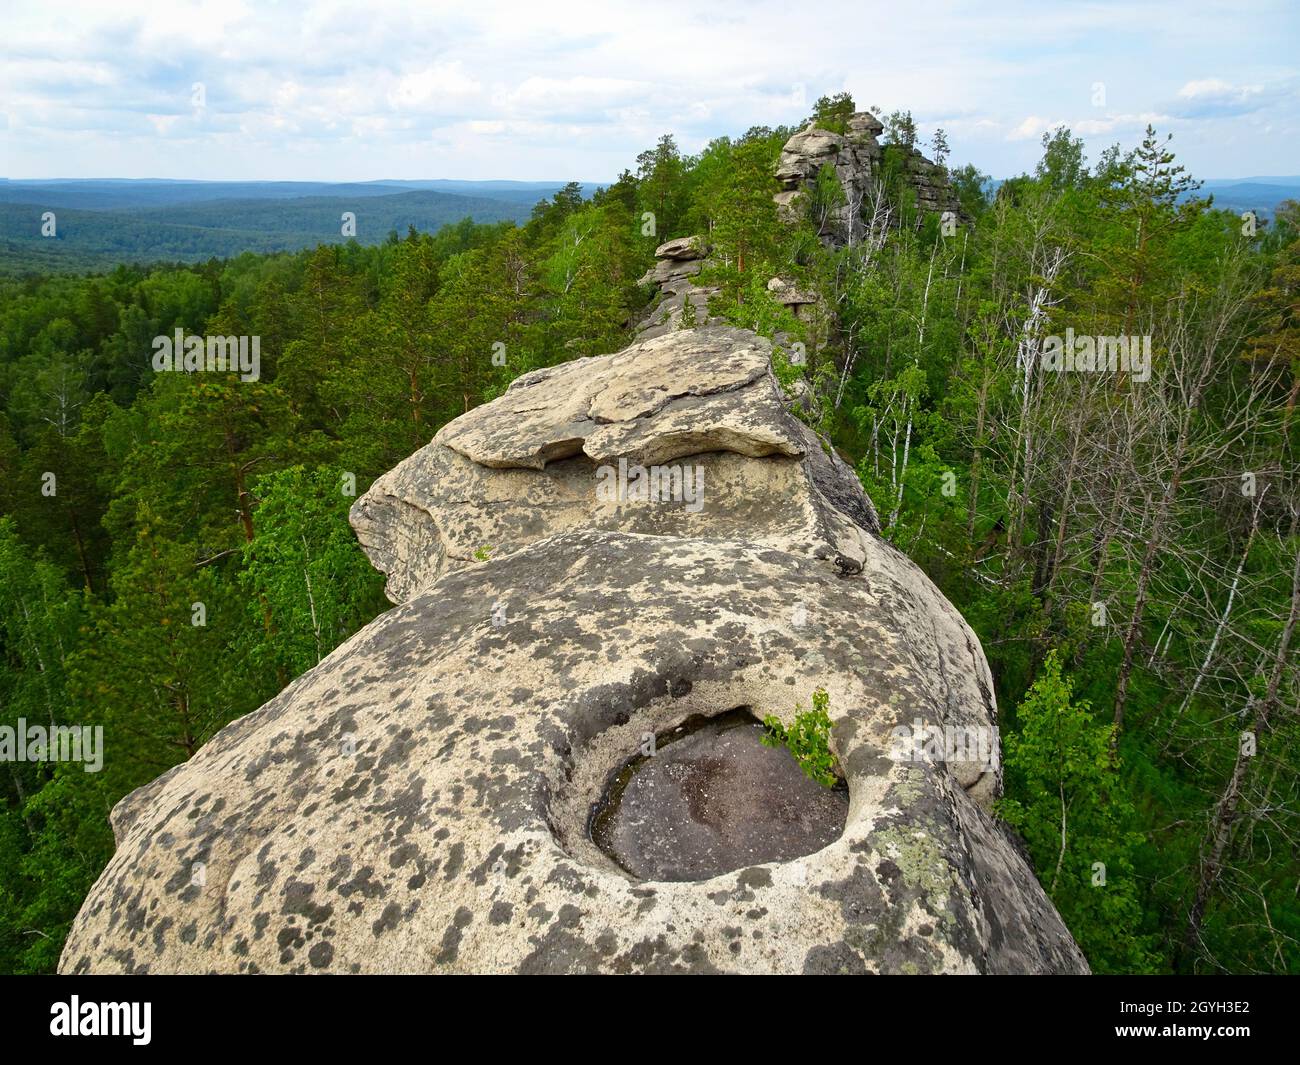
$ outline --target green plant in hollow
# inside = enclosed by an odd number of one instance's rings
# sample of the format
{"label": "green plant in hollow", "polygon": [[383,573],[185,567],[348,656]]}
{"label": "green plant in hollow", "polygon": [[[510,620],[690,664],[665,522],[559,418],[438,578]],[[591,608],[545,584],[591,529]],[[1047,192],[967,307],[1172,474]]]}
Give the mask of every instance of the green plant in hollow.
{"label": "green plant in hollow", "polygon": [[831,724],[828,712],[829,697],[824,688],[818,688],[813,692],[811,710],[805,711],[800,704],[796,704],[795,720],[788,730],[775,715],[766,715],[762,721],[766,731],[761,741],[766,747],[784,746],[791,752],[807,777],[827,787],[834,787],[842,777],[834,755],[829,746]]}
{"label": "green plant in hollow", "polygon": [[493,547],[489,545],[484,545],[475,549],[473,556],[476,561],[481,562],[487,562],[490,558]]}

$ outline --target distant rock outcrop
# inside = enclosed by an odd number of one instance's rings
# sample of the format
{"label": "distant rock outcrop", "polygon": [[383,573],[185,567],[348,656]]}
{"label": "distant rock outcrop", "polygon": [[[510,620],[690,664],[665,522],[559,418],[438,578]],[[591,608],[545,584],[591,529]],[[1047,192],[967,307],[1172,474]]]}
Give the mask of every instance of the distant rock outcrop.
{"label": "distant rock outcrop", "polygon": [[[775,174],[783,189],[773,197],[784,217],[792,218],[802,209],[804,200],[823,165],[833,166],[845,199],[831,211],[822,231],[825,243],[841,245],[861,240],[869,225],[862,215],[872,212],[878,195],[877,186],[885,150],[876,140],[883,130],[882,124],[869,112],[857,112],[848,119],[844,135],[822,128],[811,122],[785,144]],[[902,164],[904,181],[915,194],[920,211],[960,214],[960,204],[942,169],[912,148],[906,148]]]}
{"label": "distant rock outcrop", "polygon": [[822,297],[814,291],[800,287],[798,283],[781,277],[772,277],[767,284],[767,289],[775,301],[788,309],[797,320],[812,321],[825,317],[827,312]]}
{"label": "distant rock outcrop", "polygon": [[669,240],[655,250],[656,263],[637,283],[644,286],[655,286],[657,292],[649,310],[635,329],[638,339],[649,339],[680,328],[683,311],[689,301],[694,313],[697,326],[719,321],[709,317],[708,302],[719,290],[715,287],[697,285],[691,280],[702,271],[711,247],[698,235]]}
{"label": "distant rock outcrop", "polygon": [[[112,813],[118,851],[87,897],[65,945],[62,972],[540,972],[1079,973],[1088,967],[1009,833],[986,811],[1001,789],[992,678],[976,636],[919,568],[878,536],[876,517],[854,474],[784,407],[764,339],[742,330],[706,327],[645,339],[614,355],[587,358],[522,376],[502,397],[448,424],[429,445],[378,481],[353,509],[355,528],[398,603],[259,710],[225,728],[191,759],[121,801]],[[714,774],[738,773],[771,751],[729,733],[716,743],[701,732],[653,774],[681,790],[658,813],[692,819],[679,854],[671,831],[638,844],[636,822],[620,824],[618,846],[664,876],[641,880],[593,837],[592,815],[629,760],[689,721],[737,712],[790,720],[817,687],[828,693],[832,747],[848,785],[847,805],[811,803],[766,770],[732,784],[721,807],[691,785],[704,747]],[[987,749],[939,747],[924,757],[925,735],[981,737]],[[749,807],[762,807],[767,842],[747,834]]]}

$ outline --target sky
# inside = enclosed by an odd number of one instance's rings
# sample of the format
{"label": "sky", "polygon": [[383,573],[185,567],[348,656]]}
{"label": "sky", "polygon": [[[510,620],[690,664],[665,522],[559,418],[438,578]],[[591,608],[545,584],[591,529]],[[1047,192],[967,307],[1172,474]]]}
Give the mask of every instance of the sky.
{"label": "sky", "polygon": [[1110,143],[1133,147],[1147,123],[1174,135],[1173,148],[1194,175],[1209,179],[1300,174],[1300,4],[1293,0],[1232,0],[1228,2],[873,2],[869,0],[513,2],[270,2],[155,0],[0,0],[0,175],[11,178],[96,177],[351,181],[430,178],[609,181],[667,131],[687,153],[755,125],[798,124],[821,94],[849,90],[860,108],[911,110],[923,141],[939,126],[948,134],[952,164],[972,163],[996,178],[1033,169],[1043,131],[1064,123],[1084,139],[1091,161]]}

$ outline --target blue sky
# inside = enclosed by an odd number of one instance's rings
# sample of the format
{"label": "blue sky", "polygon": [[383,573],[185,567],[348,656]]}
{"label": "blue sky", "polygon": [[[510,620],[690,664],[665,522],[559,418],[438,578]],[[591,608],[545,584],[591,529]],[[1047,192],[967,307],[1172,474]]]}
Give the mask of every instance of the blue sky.
{"label": "blue sky", "polygon": [[924,138],[938,125],[946,129],[954,163],[972,162],[998,178],[1032,168],[1043,131],[1063,122],[1086,140],[1091,160],[1110,142],[1133,146],[1147,122],[1174,134],[1174,150],[1202,178],[1300,174],[1300,5],[1291,0],[1159,3],[838,2],[604,1],[599,3],[279,2],[119,0],[72,3],[7,0],[0,50],[0,175],[11,177],[135,177],[309,180],[417,178],[611,179],[665,131],[688,152],[714,136],[801,120],[819,94],[848,89],[861,107],[910,108]]}

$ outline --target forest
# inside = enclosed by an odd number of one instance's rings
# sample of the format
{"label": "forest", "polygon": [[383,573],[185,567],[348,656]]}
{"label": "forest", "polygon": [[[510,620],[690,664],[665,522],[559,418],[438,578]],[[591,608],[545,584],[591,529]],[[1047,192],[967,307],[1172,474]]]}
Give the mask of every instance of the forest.
{"label": "forest", "polygon": [[0,180],[0,275],[102,271],[120,264],[163,261],[194,262],[252,252],[296,251],[353,236],[364,245],[377,244],[393,231],[434,230],[472,214],[479,222],[526,221],[533,200],[515,199],[515,190],[488,190],[491,195],[471,195],[391,184],[261,183],[193,183],[143,182],[74,182],[21,185]]}
{"label": "forest", "polygon": [[[889,540],[918,562],[978,632],[996,679],[1008,790],[998,810],[1023,836],[1036,873],[1097,973],[1300,973],[1300,468],[1300,204],[1283,203],[1270,221],[1217,208],[1155,129],[1090,161],[1068,128],[1046,134],[1035,171],[1001,183],[952,162],[943,130],[922,146],[910,114],[893,113],[866,237],[839,248],[821,239],[842,191],[826,172],[796,225],[780,221],[773,205],[777,156],[796,127],[757,128],[686,155],[665,135],[614,182],[586,198],[576,182],[538,203],[525,223],[464,221],[366,246],[355,242],[181,264],[163,261],[77,275],[30,273],[0,281],[0,724],[103,726],[103,771],[73,763],[5,761],[0,819],[0,972],[52,972],[70,921],[114,849],[108,813],[119,798],[193,755],[218,730],[267,701],[389,605],[346,520],[354,498],[453,418],[499,394],[521,372],[625,346],[653,293],[638,281],[665,240],[698,234],[713,247],[703,281],[718,288],[709,314],[777,340],[776,372],[799,412],[859,472]],[[153,372],[153,337],[184,332],[260,337],[261,377]],[[1148,337],[1150,375],[1043,370],[1045,337]],[[900,163],[914,145],[943,165],[963,205],[956,220],[918,211]],[[778,274],[818,296],[817,313],[793,317],[766,286]],[[846,96],[822,97],[812,118],[835,130],[856,105]]]}

